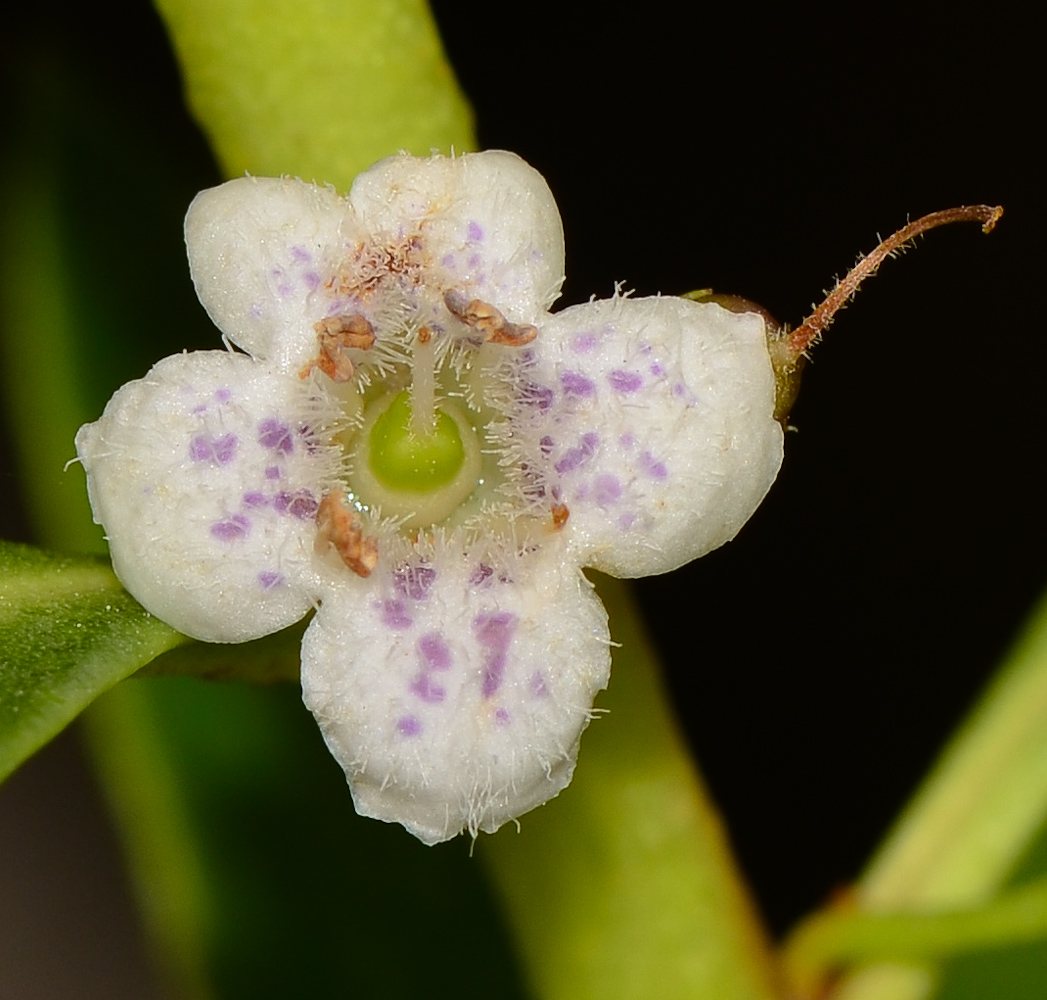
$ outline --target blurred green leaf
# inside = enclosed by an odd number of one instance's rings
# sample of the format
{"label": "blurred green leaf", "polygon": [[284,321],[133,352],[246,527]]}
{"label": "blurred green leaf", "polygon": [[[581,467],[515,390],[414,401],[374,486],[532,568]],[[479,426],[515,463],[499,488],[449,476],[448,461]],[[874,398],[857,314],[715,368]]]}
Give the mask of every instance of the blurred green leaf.
{"label": "blurred green leaf", "polygon": [[[860,912],[872,915],[932,914],[950,910],[974,910],[991,906],[1004,887],[1019,887],[1047,873],[1047,682],[1047,603],[1045,599],[1032,615],[1029,624],[978,704],[953,738],[861,878],[853,902]],[[909,951],[899,950],[896,961],[865,965],[850,973],[833,994],[834,1000],[923,1000],[934,995],[946,1000],[975,997],[963,984],[973,975],[995,983],[989,996],[1012,997],[1005,979],[1011,966],[997,954],[966,955],[947,967],[931,962],[914,962]],[[1037,968],[1042,982],[1047,982],[1047,945],[1032,943],[1013,951],[1022,957],[1012,968]],[[802,941],[802,928],[791,947]]]}
{"label": "blurred green leaf", "polygon": [[21,762],[60,731],[97,696],[163,652],[189,640],[150,615],[125,592],[106,563],[99,559],[56,556],[25,546],[0,542],[0,778],[6,777]]}

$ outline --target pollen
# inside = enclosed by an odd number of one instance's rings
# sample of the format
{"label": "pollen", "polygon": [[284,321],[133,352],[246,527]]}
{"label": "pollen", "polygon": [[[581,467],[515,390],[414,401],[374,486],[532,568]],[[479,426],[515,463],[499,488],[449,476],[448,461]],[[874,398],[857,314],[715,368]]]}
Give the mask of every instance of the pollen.
{"label": "pollen", "polygon": [[527,324],[513,324],[495,306],[478,299],[467,300],[462,293],[453,290],[445,293],[444,300],[449,311],[465,325],[476,330],[483,336],[485,342],[514,347],[523,346],[535,340],[538,334],[537,328]]}
{"label": "pollen", "polygon": [[325,318],[314,324],[317,335],[319,351],[318,356],[303,368],[299,374],[301,378],[306,378],[316,366],[334,382],[343,383],[351,380],[355,370],[352,360],[346,352],[351,349],[368,350],[374,345],[376,338],[373,326],[367,318],[358,313],[349,315],[338,315]]}
{"label": "pollen", "polygon": [[554,503],[551,508],[552,520],[554,530],[561,530],[568,521],[570,514],[568,507],[562,503]]}
{"label": "pollen", "polygon": [[364,535],[360,517],[337,495],[330,493],[325,496],[321,502],[317,516],[318,544],[323,547],[333,548],[347,567],[360,577],[367,578],[378,563],[378,547],[375,540]]}

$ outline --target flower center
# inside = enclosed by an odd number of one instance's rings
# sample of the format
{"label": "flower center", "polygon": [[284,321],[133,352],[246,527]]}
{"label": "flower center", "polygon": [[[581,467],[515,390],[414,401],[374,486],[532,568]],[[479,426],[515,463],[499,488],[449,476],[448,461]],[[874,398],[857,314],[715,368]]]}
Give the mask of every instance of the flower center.
{"label": "flower center", "polygon": [[348,483],[357,503],[410,529],[427,527],[447,520],[468,499],[482,481],[481,473],[483,462],[480,435],[464,408],[448,400],[437,401],[431,367],[421,369],[421,379],[417,364],[408,389],[387,392],[365,402],[362,425],[354,436],[350,456],[353,464]]}
{"label": "flower center", "polygon": [[395,396],[392,402],[373,424],[368,443],[370,470],[383,484],[393,490],[429,493],[454,480],[461,468],[465,458],[465,451],[458,423],[444,410],[436,410],[431,428],[415,426],[409,392],[404,391]]}

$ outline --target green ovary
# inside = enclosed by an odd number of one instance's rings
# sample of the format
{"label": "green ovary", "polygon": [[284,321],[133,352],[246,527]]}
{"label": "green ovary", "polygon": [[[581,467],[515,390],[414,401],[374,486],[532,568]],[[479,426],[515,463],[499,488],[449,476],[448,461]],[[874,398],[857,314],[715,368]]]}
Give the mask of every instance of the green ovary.
{"label": "green ovary", "polygon": [[451,483],[461,469],[466,456],[458,423],[442,410],[436,410],[434,425],[429,433],[418,434],[412,424],[412,410],[409,392],[399,393],[387,410],[378,418],[370,432],[369,463],[374,476],[390,489],[426,493]]}
{"label": "green ovary", "polygon": [[363,407],[363,421],[353,445],[348,443],[352,465],[347,484],[353,502],[386,518],[393,518],[407,531],[455,520],[467,512],[467,502],[483,481],[481,437],[465,409],[447,399],[433,406],[431,428],[414,418],[412,393],[408,390],[369,401]]}

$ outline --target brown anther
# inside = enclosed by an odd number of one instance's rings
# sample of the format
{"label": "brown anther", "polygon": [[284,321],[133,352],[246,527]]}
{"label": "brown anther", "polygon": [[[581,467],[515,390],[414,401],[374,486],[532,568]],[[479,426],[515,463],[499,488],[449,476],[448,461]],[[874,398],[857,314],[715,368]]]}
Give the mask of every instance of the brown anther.
{"label": "brown anther", "polygon": [[334,548],[346,566],[360,577],[367,578],[378,563],[378,548],[375,540],[364,536],[360,517],[336,494],[330,493],[323,497],[317,516],[319,539],[327,545]]}
{"label": "brown anther", "polygon": [[421,326],[417,333],[417,339],[420,344],[428,344],[432,336],[431,332],[427,326]]}
{"label": "brown anther", "polygon": [[478,331],[486,342],[515,347],[526,345],[538,336],[538,329],[532,325],[511,323],[495,306],[478,299],[466,300],[462,293],[453,290],[445,293],[444,300],[450,312],[466,325]]}
{"label": "brown anther", "polygon": [[299,373],[305,379],[315,366],[335,382],[347,382],[354,376],[354,366],[346,351],[350,349],[367,350],[374,345],[376,338],[372,324],[361,313],[327,317],[314,324],[319,346],[319,355]]}
{"label": "brown anther", "polygon": [[551,508],[553,526],[554,530],[561,530],[566,523],[570,515],[569,509],[565,504],[559,503],[554,503]]}

